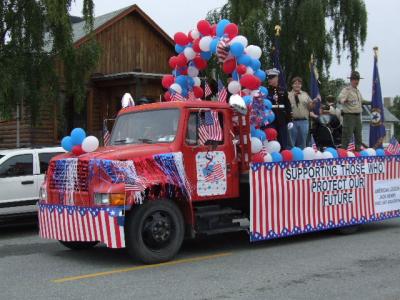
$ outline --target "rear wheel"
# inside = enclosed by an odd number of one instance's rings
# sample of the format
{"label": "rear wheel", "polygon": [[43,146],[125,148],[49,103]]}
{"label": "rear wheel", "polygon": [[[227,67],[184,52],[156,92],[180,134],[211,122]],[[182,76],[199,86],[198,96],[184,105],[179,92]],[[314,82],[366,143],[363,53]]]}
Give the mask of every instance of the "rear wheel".
{"label": "rear wheel", "polygon": [[60,243],[64,246],[70,249],[75,250],[83,250],[92,248],[99,243],[98,241],[88,242],[69,241],[63,241],[59,240]]}
{"label": "rear wheel", "polygon": [[359,225],[351,225],[353,226],[348,226],[340,228],[337,229],[336,232],[341,235],[346,235],[353,234],[359,231],[361,226]]}
{"label": "rear wheel", "polygon": [[127,232],[126,240],[128,253],[132,256],[148,264],[158,263],[170,260],[176,255],[180,248],[184,237],[184,223],[182,215],[178,207],[171,201],[163,199],[162,200],[150,201],[138,207],[136,211],[129,217],[126,228]]}

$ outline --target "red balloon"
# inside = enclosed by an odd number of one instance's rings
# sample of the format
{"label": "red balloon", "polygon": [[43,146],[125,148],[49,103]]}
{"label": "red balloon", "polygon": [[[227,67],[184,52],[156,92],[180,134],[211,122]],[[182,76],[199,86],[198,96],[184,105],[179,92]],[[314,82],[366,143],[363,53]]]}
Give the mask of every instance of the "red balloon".
{"label": "red balloon", "polygon": [[167,89],[169,88],[171,84],[173,84],[175,80],[174,77],[175,76],[169,75],[164,75],[162,79],[162,86]]}
{"label": "red balloon", "polygon": [[227,74],[229,74],[233,72],[235,70],[236,66],[236,60],[234,59],[228,59],[230,60],[226,60],[223,64],[223,72]]}
{"label": "red balloon", "polygon": [[342,158],[348,157],[347,152],[347,150],[340,148],[337,149],[338,155],[341,159]]}
{"label": "red balloon", "polygon": [[202,98],[204,93],[202,88],[199,86],[194,86],[193,88],[193,92],[196,98]]}
{"label": "red balloon", "polygon": [[276,130],[277,129],[271,128],[266,128],[264,131],[267,137],[267,140],[270,141],[277,140],[278,134]]}
{"label": "red balloon", "polygon": [[85,153],[82,148],[81,145],[77,145],[73,147],[72,149],[73,155],[74,153],[77,157],[78,156]]}
{"label": "red balloon", "polygon": [[226,26],[224,31],[228,36],[231,39],[238,35],[239,29],[238,31],[238,26],[236,24],[232,23],[231,23]]}
{"label": "red balloon", "polygon": [[200,39],[196,39],[193,41],[192,48],[195,52],[200,53],[201,51],[200,47],[199,46]]}
{"label": "red balloon", "polygon": [[241,75],[245,74],[247,69],[245,65],[241,64],[237,66],[236,69],[237,73]]}
{"label": "red balloon", "polygon": [[292,161],[293,159],[293,153],[289,150],[285,150],[281,151],[281,153],[283,161]]}
{"label": "red balloon", "polygon": [[193,42],[193,37],[192,39],[191,32],[193,31],[190,30],[187,36],[188,38],[189,43],[192,42]]}
{"label": "red balloon", "polygon": [[195,65],[197,69],[202,70],[206,68],[208,64],[206,60],[205,60],[199,56],[198,56],[194,58],[194,61],[193,59]]}
{"label": "red balloon", "polygon": [[188,44],[189,42],[189,40],[186,34],[182,32],[177,32],[176,34],[175,32],[174,39],[175,43],[179,45],[184,46]]}
{"label": "red balloon", "polygon": [[184,53],[183,55],[182,53],[178,55],[177,58],[177,65],[178,67],[182,67],[186,66],[187,62],[187,60],[185,56],[184,57]]}
{"label": "red balloon", "polygon": [[212,36],[214,36],[212,37],[216,36],[216,30],[217,24],[213,24],[212,26],[211,24],[211,31],[210,29],[211,35]]}
{"label": "red balloon", "polygon": [[172,56],[171,58],[170,56],[169,62],[169,66],[173,69],[175,69],[177,66],[177,58],[176,56]]}
{"label": "red balloon", "polygon": [[179,71],[181,75],[187,75],[187,67],[186,66],[181,68],[180,67]]}
{"label": "red balloon", "polygon": [[252,155],[252,162],[256,163],[260,163],[264,162],[264,154],[261,152],[257,153]]}
{"label": "red balloon", "polygon": [[171,95],[169,91],[166,91],[164,94],[164,100],[166,101],[170,101],[171,99]]}
{"label": "red balloon", "polygon": [[361,157],[361,154],[360,153],[355,151],[354,153],[355,157]]}
{"label": "red balloon", "polygon": [[255,90],[259,88],[261,84],[261,80],[256,76],[251,74],[245,74],[247,75],[243,75],[240,80],[240,83],[242,86],[251,90]]}
{"label": "red balloon", "polygon": [[210,35],[211,31],[211,27],[210,23],[206,20],[200,20],[197,24],[197,28],[199,32],[203,35]]}

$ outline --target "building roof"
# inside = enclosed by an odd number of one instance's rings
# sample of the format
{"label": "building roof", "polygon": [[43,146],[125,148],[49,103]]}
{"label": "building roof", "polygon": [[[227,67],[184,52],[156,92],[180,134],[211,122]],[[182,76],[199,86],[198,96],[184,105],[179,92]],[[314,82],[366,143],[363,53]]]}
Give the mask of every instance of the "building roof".
{"label": "building roof", "polygon": [[[387,122],[399,122],[400,120],[395,116],[385,107],[383,107],[384,117],[384,121]],[[364,105],[363,108],[362,117],[362,121],[365,122],[370,122],[371,118],[371,111],[369,106]]]}

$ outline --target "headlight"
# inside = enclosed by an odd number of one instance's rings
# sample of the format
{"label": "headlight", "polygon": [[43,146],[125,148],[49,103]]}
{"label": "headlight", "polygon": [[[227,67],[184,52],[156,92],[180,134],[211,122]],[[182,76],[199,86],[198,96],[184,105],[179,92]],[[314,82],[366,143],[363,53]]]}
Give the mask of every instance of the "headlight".
{"label": "headlight", "polygon": [[40,189],[39,193],[39,197],[40,201],[47,201],[47,192],[45,186],[41,186]]}
{"label": "headlight", "polygon": [[96,192],[94,196],[95,204],[98,205],[108,205],[110,201],[109,200],[109,194],[97,193]]}
{"label": "headlight", "polygon": [[95,198],[95,204],[98,205],[104,205],[121,206],[125,204],[125,194],[123,193],[114,193],[110,194],[100,193],[95,193],[94,200]]}

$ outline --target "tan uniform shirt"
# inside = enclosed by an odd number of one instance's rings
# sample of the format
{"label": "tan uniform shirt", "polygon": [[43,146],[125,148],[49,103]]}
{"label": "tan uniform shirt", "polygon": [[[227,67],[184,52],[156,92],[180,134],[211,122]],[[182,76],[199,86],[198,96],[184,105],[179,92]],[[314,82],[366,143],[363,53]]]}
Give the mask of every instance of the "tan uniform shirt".
{"label": "tan uniform shirt", "polygon": [[[344,88],[343,88],[338,97],[339,100],[342,105],[342,109],[343,113],[361,113],[362,111],[362,104],[363,100],[360,91],[356,88],[351,87],[353,86],[348,86]],[[347,101],[345,103],[345,100],[349,100]]]}
{"label": "tan uniform shirt", "polygon": [[288,97],[292,108],[293,118],[293,120],[300,119],[308,119],[310,110],[309,111],[309,106],[312,101],[310,97],[306,92],[302,91],[297,95],[299,100],[299,102],[297,105],[295,98],[295,93],[296,92],[292,91],[288,93]]}

